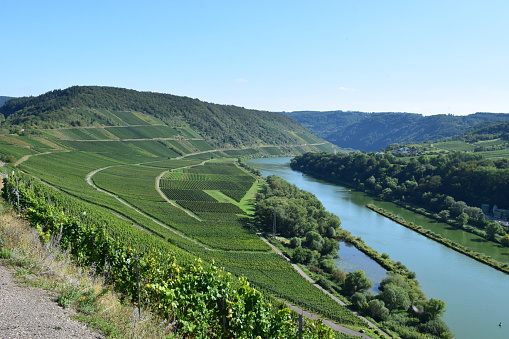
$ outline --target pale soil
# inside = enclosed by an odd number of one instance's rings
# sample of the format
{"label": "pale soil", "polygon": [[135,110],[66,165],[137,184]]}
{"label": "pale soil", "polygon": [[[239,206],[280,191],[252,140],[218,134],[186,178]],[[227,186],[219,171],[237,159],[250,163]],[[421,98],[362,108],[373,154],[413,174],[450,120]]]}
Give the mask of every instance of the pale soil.
{"label": "pale soil", "polygon": [[24,286],[16,283],[13,269],[4,266],[0,259],[0,338],[4,339],[17,338],[105,338],[101,334],[95,333],[89,330],[86,325],[70,318],[71,315],[76,314],[72,310],[61,308],[56,302],[56,295],[52,292],[47,291],[39,288]]}

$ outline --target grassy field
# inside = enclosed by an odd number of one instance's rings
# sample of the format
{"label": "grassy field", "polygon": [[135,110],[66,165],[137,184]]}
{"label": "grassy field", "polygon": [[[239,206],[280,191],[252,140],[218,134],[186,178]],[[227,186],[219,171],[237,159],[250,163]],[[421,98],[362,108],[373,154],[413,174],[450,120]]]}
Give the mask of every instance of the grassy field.
{"label": "grassy field", "polygon": [[455,151],[470,151],[474,149],[476,147],[471,144],[461,141],[447,141],[449,142],[445,142],[433,143],[433,147],[440,150]]}

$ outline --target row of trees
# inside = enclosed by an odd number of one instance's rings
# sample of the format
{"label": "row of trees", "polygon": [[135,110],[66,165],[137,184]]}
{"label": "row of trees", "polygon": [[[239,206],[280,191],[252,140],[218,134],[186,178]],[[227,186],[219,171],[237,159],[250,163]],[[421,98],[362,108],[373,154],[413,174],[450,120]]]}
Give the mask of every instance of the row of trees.
{"label": "row of trees", "polygon": [[326,211],[322,204],[312,193],[301,190],[296,186],[291,184],[279,177],[272,175],[267,177],[265,188],[257,196],[256,217],[261,228],[269,233],[273,231],[274,217],[276,221],[276,230],[279,235],[288,238],[292,238],[292,246],[298,249],[297,253],[301,252],[306,258],[299,257],[299,262],[309,262],[313,258],[308,258],[311,252],[316,252],[314,256],[336,256],[338,249],[338,242],[334,239],[340,230],[340,219],[332,213]]}
{"label": "row of trees", "polygon": [[447,220],[454,219],[459,226],[463,226],[470,221],[481,228],[489,228],[491,238],[497,233],[503,234],[502,229],[485,220],[483,211],[478,207],[482,204],[497,205],[501,207],[509,207],[509,197],[506,193],[509,189],[509,161],[505,159],[496,160],[486,159],[480,154],[453,152],[436,156],[421,156],[410,158],[399,158],[389,154],[361,153],[335,155],[326,153],[308,153],[293,159],[291,164],[292,168],[335,182],[345,182],[365,191],[375,194],[386,200],[400,200],[415,204],[435,212],[440,219]]}

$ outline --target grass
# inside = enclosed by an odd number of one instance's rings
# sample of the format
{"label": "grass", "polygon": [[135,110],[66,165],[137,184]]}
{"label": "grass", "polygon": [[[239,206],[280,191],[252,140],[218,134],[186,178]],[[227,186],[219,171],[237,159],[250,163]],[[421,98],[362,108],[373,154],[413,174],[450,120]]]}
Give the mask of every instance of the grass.
{"label": "grass", "polygon": [[103,285],[104,278],[100,276],[95,276],[91,270],[74,265],[68,255],[60,250],[54,243],[49,245],[42,245],[35,230],[9,212],[0,212],[0,237],[2,241],[2,249],[11,252],[10,258],[2,258],[1,264],[13,267],[16,271],[15,276],[20,284],[38,287],[53,291],[58,294],[56,302],[62,307],[75,309],[78,313],[73,318],[87,324],[93,329],[100,332],[110,338],[170,338],[174,337],[169,333],[170,328],[160,319],[147,312],[143,312],[141,319],[135,313],[133,307],[123,303],[121,298],[107,287]]}
{"label": "grass", "polygon": [[469,144],[462,141],[450,141],[446,142],[442,142],[434,143],[433,146],[438,149],[442,149],[450,151],[465,151],[472,150],[476,147],[470,144]]}

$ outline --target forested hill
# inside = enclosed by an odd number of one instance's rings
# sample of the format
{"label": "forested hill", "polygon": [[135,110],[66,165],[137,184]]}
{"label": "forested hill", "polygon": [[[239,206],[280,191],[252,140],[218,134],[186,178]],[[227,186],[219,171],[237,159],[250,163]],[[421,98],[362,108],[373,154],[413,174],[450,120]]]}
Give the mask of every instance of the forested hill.
{"label": "forested hill", "polygon": [[1,106],[7,101],[11,99],[12,99],[12,97],[4,96],[0,96],[0,106]]}
{"label": "forested hill", "polygon": [[486,140],[501,139],[509,142],[509,121],[492,121],[478,124],[468,129],[463,133],[455,137],[454,139],[467,141],[469,142],[473,142],[481,140]]}
{"label": "forested hill", "polygon": [[393,143],[402,143],[434,141],[459,134],[471,127],[482,122],[504,120],[509,122],[509,114],[503,113],[478,113],[462,116],[456,116],[448,114],[443,114],[427,116],[411,113],[375,113],[332,111],[326,112],[306,111],[286,113],[318,136],[343,148],[351,148],[366,151],[376,151]]}
{"label": "forested hill", "polygon": [[18,98],[8,101],[0,108],[0,112],[6,118],[2,125],[3,131],[7,131],[14,126],[28,130],[42,128],[46,129],[73,126],[122,126],[122,122],[105,113],[126,111],[146,114],[171,127],[190,127],[206,139],[210,144],[221,147],[238,147],[268,144],[279,145],[323,142],[289,117],[283,114],[246,109],[241,107],[213,104],[190,98],[151,92],[142,92],[120,88],[91,86],[76,86],[61,90],[55,90],[39,96]]}

